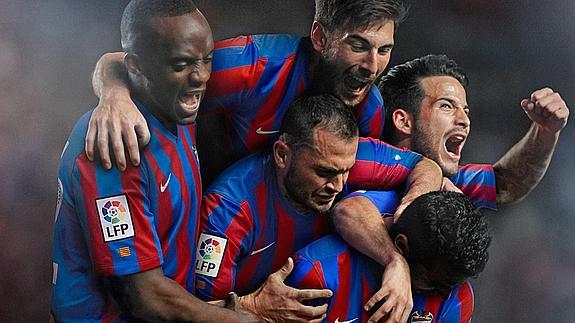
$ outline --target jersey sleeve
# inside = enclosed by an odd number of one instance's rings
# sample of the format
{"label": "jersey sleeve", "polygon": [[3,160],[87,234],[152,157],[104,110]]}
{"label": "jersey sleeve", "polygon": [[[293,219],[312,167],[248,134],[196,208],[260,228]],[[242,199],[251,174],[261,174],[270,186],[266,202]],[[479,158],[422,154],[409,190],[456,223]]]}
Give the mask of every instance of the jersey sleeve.
{"label": "jersey sleeve", "polygon": [[144,271],[161,266],[163,262],[163,256],[156,228],[154,214],[151,213],[150,201],[148,197],[148,181],[147,168],[144,164],[140,167],[129,166],[123,173],[115,168],[108,170],[103,169],[99,163],[91,163],[82,152],[76,159],[71,178],[77,212],[95,271],[98,275],[115,276],[126,275]]}
{"label": "jersey sleeve", "polygon": [[258,83],[265,66],[265,62],[259,59],[258,49],[255,44],[252,36],[241,36],[220,41],[215,44],[213,55],[212,71],[210,79],[207,84],[207,89],[206,96],[202,102],[201,109],[202,114],[213,112],[229,112],[240,107],[245,98],[250,95]]}
{"label": "jersey sleeve", "polygon": [[461,189],[464,194],[470,198],[476,207],[497,210],[496,197],[496,183],[494,170],[492,165],[486,164],[471,164],[460,167],[456,175],[450,178],[454,185]]}
{"label": "jersey sleeve", "polygon": [[400,201],[398,194],[394,191],[372,191],[358,190],[344,197],[341,201],[351,198],[357,197],[361,198],[365,198],[369,200],[378,210],[382,216],[382,217],[393,216],[398,205]]}
{"label": "jersey sleeve", "polygon": [[250,232],[252,231],[251,211],[247,203],[237,203],[218,193],[209,193],[203,198],[200,213],[201,218],[200,223],[201,228],[197,248],[195,269],[196,275],[196,296],[204,300],[226,299],[230,291],[234,291],[238,265],[244,256],[249,252],[252,245]]}
{"label": "jersey sleeve", "polygon": [[403,183],[422,157],[418,154],[409,150],[397,148],[377,139],[369,138],[360,138],[357,152],[355,165],[351,170],[348,179],[348,184],[354,188],[363,189],[391,189],[396,187]]}

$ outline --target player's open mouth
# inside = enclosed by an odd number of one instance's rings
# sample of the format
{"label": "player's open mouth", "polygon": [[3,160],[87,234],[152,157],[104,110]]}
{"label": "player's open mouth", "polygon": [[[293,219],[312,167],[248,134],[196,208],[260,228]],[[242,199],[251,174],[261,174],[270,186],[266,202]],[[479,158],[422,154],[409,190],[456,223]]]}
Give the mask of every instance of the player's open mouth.
{"label": "player's open mouth", "polygon": [[445,142],[445,149],[450,158],[454,159],[455,160],[459,160],[461,155],[462,148],[465,142],[466,136],[466,134],[462,133],[457,133],[450,136],[449,136]]}
{"label": "player's open mouth", "polygon": [[346,87],[355,95],[359,95],[367,86],[371,84],[371,80],[362,78],[358,78],[352,75],[347,75],[343,80]]}
{"label": "player's open mouth", "polygon": [[181,106],[188,112],[196,112],[199,107],[200,102],[202,97],[203,91],[192,91],[190,92],[186,92],[179,95],[178,100]]}

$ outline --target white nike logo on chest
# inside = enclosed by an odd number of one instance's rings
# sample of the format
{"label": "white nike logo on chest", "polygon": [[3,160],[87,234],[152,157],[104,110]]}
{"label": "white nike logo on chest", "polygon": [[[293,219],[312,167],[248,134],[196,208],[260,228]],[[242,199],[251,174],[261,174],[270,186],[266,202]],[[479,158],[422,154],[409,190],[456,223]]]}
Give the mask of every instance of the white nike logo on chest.
{"label": "white nike logo on chest", "polygon": [[171,173],[170,173],[165,183],[161,184],[160,187],[160,192],[162,192],[163,193],[166,189],[170,181],[171,177]]}

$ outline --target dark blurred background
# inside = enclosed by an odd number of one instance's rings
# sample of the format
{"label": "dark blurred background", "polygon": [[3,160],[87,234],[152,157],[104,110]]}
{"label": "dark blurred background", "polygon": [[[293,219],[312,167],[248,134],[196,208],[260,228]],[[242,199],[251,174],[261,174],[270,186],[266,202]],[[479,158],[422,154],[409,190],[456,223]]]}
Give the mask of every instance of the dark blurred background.
{"label": "dark blurred background", "polygon": [[[0,322],[47,322],[51,282],[52,229],[56,199],[56,170],[60,153],[70,130],[78,118],[97,103],[90,86],[91,70],[103,52],[119,50],[119,22],[126,0],[79,1],[75,0],[0,0],[0,246]],[[519,101],[538,88],[549,86],[560,92],[573,111],[575,104],[575,22],[575,0],[541,0],[420,0],[411,2],[411,14],[398,30],[391,66],[428,53],[446,53],[465,68],[471,80],[468,97],[472,113],[472,135],[465,148],[465,162],[494,162],[525,133],[530,123],[519,106]],[[524,202],[488,215],[494,237],[488,266],[480,278],[474,281],[476,301],[475,322],[530,322],[575,321],[575,219],[574,215],[575,177],[573,170],[575,120],[571,121],[563,132],[549,171],[541,183]],[[313,0],[237,1],[198,0],[197,4],[208,18],[217,39],[244,33],[287,33],[308,34],[313,16]]]}

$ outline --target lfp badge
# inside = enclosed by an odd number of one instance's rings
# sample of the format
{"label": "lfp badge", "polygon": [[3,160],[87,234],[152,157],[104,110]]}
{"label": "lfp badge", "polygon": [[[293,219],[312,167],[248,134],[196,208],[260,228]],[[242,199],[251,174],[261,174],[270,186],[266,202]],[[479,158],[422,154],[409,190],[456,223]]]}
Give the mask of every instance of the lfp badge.
{"label": "lfp badge", "polygon": [[208,234],[202,233],[199,240],[196,256],[196,273],[210,277],[217,277],[224,253],[227,242],[227,239]]}
{"label": "lfp badge", "polygon": [[96,201],[101,227],[105,242],[109,242],[132,237],[134,236],[134,229],[131,217],[129,206],[125,195],[119,195],[110,197],[98,199]]}

